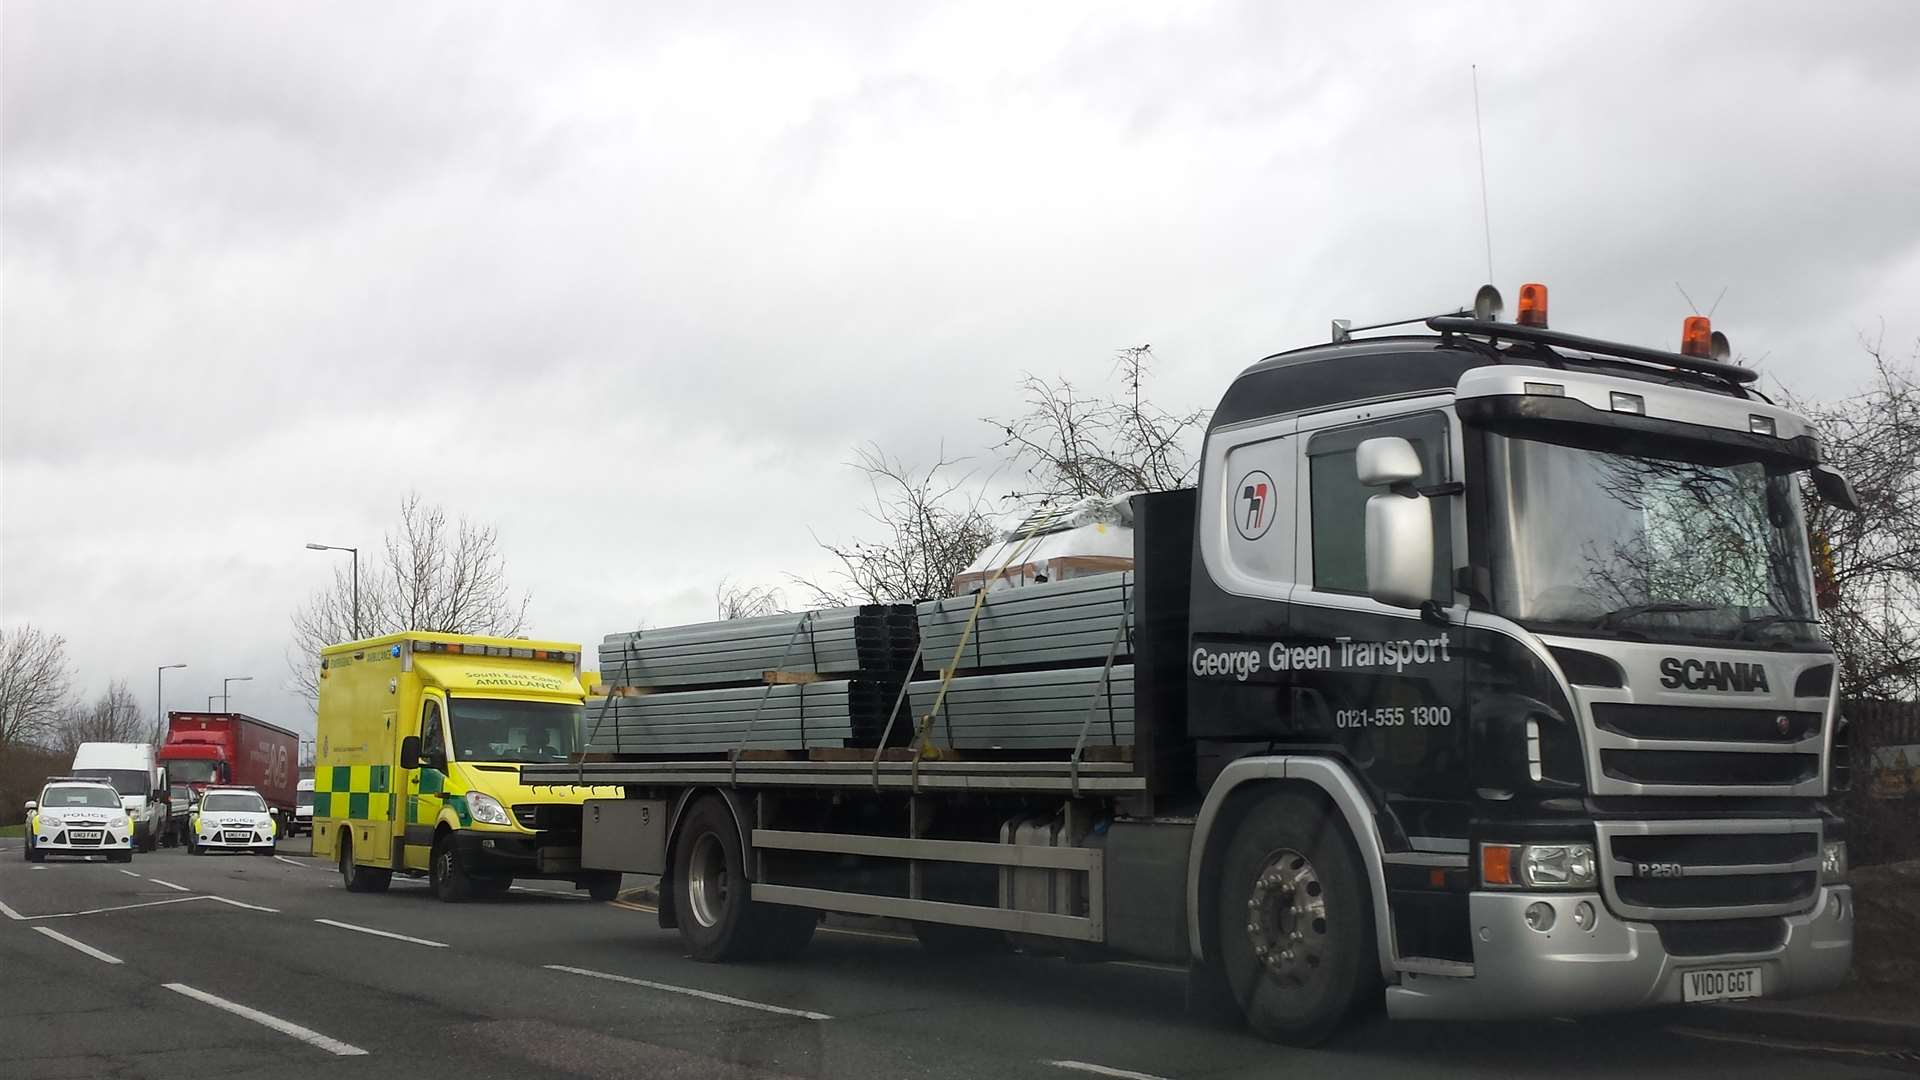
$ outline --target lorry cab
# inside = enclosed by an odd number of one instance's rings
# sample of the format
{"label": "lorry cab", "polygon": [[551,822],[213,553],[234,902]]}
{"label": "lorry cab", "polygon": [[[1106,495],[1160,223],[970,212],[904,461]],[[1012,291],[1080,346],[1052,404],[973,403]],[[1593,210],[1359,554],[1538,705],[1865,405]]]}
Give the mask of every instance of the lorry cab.
{"label": "lorry cab", "polygon": [[520,765],[567,761],[580,747],[583,699],[577,644],[419,632],[400,634],[328,648],[322,655],[312,817],[315,855],[335,858],[350,891],[382,891],[395,873],[427,877],[436,895],[449,902],[503,894],[517,877],[572,880],[600,900],[617,895],[619,874],[582,870],[579,861],[580,806],[593,789],[574,785],[524,785]]}
{"label": "lorry cab", "polygon": [[[1679,355],[1601,342],[1547,329],[1544,287],[1527,285],[1519,323],[1463,314],[1425,320],[1441,334],[1354,340],[1338,325],[1333,343],[1270,357],[1244,372],[1221,400],[1205,443],[1192,587],[1188,722],[1210,808],[1287,753],[1334,761],[1354,782],[1352,831],[1366,842],[1382,967],[1396,1016],[1486,1016],[1703,999],[1683,976],[1698,966],[1736,997],[1808,992],[1836,984],[1848,969],[1851,939],[1842,824],[1827,806],[1839,727],[1834,654],[1819,631],[1800,479],[1849,510],[1850,488],[1824,465],[1810,424],[1751,389],[1754,371],[1728,363],[1704,319],[1689,319]],[[1195,957],[1233,936],[1192,921]],[[1285,943],[1249,940],[1251,953],[1279,955]]]}
{"label": "lorry cab", "polygon": [[70,773],[110,783],[120,794],[123,808],[132,825],[134,847],[141,851],[153,851],[169,826],[168,783],[166,770],[156,762],[154,747],[144,743],[87,742],[77,748]]}

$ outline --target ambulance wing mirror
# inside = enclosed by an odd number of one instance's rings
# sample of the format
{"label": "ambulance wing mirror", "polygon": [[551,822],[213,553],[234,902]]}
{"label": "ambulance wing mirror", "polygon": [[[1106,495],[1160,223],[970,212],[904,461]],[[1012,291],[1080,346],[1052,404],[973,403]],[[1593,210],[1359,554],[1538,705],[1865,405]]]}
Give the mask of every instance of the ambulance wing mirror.
{"label": "ambulance wing mirror", "polygon": [[1382,437],[1362,441],[1356,450],[1356,471],[1362,484],[1392,489],[1368,499],[1365,515],[1365,552],[1368,595],[1380,603],[1403,608],[1419,608],[1431,601],[1435,544],[1432,510],[1428,499],[1410,486],[1422,471],[1418,455],[1406,438]]}
{"label": "ambulance wing mirror", "polygon": [[421,741],[417,735],[408,735],[402,739],[399,755],[399,766],[404,770],[416,770],[421,767],[420,754]]}
{"label": "ambulance wing mirror", "polygon": [[1858,514],[1861,508],[1856,492],[1848,479],[1839,469],[1823,464],[1814,466],[1811,470],[1811,478],[1817,491],[1822,499],[1840,509]]}

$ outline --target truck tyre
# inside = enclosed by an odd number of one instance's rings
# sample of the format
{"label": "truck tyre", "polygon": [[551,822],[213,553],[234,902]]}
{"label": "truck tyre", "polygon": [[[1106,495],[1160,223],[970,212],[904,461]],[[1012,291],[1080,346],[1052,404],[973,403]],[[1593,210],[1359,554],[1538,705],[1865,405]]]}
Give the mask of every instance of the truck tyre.
{"label": "truck tyre", "polygon": [[350,892],[385,892],[391,883],[391,872],[357,865],[353,862],[351,834],[343,831],[337,846],[338,866],[345,889]]}
{"label": "truck tyre", "polygon": [[1219,862],[1215,952],[1230,990],[1253,1030],[1270,1040],[1294,1046],[1315,1046],[1327,1040],[1376,986],[1378,973],[1371,899],[1360,857],[1343,821],[1316,799],[1294,792],[1276,792],[1251,803],[1240,818]]}
{"label": "truck tyre", "polygon": [[433,845],[430,867],[430,885],[435,895],[445,903],[463,903],[476,897],[476,882],[467,873],[459,852],[450,835],[442,834]]}
{"label": "truck tyre", "polygon": [[710,795],[695,802],[686,813],[676,835],[673,872],[678,930],[690,956],[700,961],[717,962],[750,958],[760,953],[761,939],[758,923],[766,916],[767,906],[751,903],[738,829],[724,801]]}
{"label": "truck tyre", "polygon": [[590,899],[596,902],[611,902],[619,897],[623,875],[618,872],[607,871],[594,874],[586,880],[586,886]]}

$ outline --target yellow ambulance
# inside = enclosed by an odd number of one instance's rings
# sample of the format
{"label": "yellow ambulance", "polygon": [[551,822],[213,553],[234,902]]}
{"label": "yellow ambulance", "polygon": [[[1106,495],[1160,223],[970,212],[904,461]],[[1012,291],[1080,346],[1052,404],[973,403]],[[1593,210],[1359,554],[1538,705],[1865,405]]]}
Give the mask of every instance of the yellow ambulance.
{"label": "yellow ambulance", "polygon": [[435,895],[449,903],[503,895],[517,878],[570,880],[597,900],[613,900],[620,888],[620,874],[580,867],[581,803],[596,791],[588,786],[523,786],[518,773],[525,763],[566,761],[581,748],[583,698],[579,644],[423,632],[406,632],[330,647],[321,653],[312,842],[315,856],[334,859],[349,892],[384,892],[395,874],[428,878]]}

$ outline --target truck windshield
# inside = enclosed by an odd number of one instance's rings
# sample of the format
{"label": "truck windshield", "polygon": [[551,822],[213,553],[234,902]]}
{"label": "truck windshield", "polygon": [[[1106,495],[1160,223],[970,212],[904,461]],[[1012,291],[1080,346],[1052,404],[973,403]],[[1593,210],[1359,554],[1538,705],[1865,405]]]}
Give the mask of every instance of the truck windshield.
{"label": "truck windshield", "polygon": [[221,779],[216,775],[217,763],[211,760],[199,759],[180,759],[165,762],[170,779],[188,783],[217,783]]}
{"label": "truck windshield", "polygon": [[75,771],[74,775],[100,779],[110,783],[122,796],[145,797],[150,793],[150,780],[143,770],[101,769],[81,769]]}
{"label": "truck windshield", "polygon": [[454,759],[469,762],[505,761],[516,762],[565,760],[575,751],[582,712],[579,704],[474,698],[454,698],[449,707]]}
{"label": "truck windshield", "polygon": [[1807,535],[1792,477],[1755,462],[1699,461],[1626,455],[1490,434],[1487,439],[1489,487],[1505,494],[1490,499],[1494,607],[1511,618],[1543,629],[1667,641],[1744,641],[1791,646],[1820,642],[1810,582]]}

